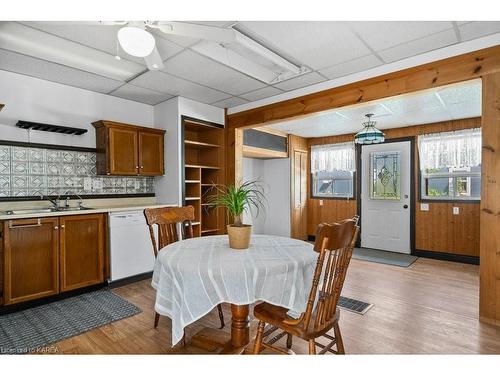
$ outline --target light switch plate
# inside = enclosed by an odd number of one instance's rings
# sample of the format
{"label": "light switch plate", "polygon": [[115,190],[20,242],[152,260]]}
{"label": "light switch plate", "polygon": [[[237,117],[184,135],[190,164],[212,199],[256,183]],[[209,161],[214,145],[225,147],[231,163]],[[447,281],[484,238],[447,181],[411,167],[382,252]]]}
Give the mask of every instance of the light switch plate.
{"label": "light switch plate", "polygon": [[453,214],[455,215],[459,215],[460,211],[459,213],[459,207],[453,207]]}
{"label": "light switch plate", "polygon": [[137,190],[141,188],[141,185],[139,180],[135,180],[134,184],[134,188]]}
{"label": "light switch plate", "polygon": [[427,203],[421,203],[420,206],[420,210],[423,211],[429,211],[429,204]]}

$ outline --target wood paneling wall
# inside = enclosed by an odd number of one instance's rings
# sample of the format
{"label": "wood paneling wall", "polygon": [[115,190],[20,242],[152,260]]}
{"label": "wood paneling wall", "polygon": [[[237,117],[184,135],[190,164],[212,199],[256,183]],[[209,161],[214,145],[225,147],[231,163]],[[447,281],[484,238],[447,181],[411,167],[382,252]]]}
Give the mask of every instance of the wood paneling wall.
{"label": "wood paneling wall", "polygon": [[[415,233],[416,249],[472,256],[479,256],[479,203],[429,203],[429,211],[420,211],[420,203],[418,199],[419,177],[418,145],[416,145],[415,166],[416,180],[415,192],[416,202]],[[324,221],[329,222],[341,220],[355,215],[357,211],[356,200],[328,199],[322,199],[323,205],[320,205],[321,200],[316,198],[309,198],[308,205],[308,235],[314,235],[318,224]],[[414,136],[424,134],[481,127],[481,118],[477,118],[449,121],[384,130],[387,139]],[[354,134],[318,138],[310,138],[308,142],[309,146],[321,144],[339,143],[353,140]],[[452,215],[452,207],[459,207],[460,215]]]}
{"label": "wood paneling wall", "polygon": [[482,171],[482,194],[480,218],[481,222],[480,271],[480,319],[500,326],[500,73],[484,75],[482,86]]}

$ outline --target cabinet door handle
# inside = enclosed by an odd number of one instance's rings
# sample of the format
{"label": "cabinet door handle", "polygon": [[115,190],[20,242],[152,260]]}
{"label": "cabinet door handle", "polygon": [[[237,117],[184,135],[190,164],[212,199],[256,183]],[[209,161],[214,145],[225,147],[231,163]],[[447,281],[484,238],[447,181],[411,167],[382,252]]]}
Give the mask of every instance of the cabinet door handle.
{"label": "cabinet door handle", "polygon": [[36,227],[41,226],[41,219],[37,219],[37,223],[35,224],[17,225],[13,225],[13,223],[11,219],[9,222],[9,229],[17,228],[21,228]]}
{"label": "cabinet door handle", "polygon": [[141,166],[141,169],[145,168],[143,167],[145,166]]}
{"label": "cabinet door handle", "polygon": [[56,226],[55,225],[54,230],[58,230],[59,228],[60,227]]}
{"label": "cabinet door handle", "polygon": [[65,225],[63,223],[61,226],[61,229],[64,229],[65,227]]}

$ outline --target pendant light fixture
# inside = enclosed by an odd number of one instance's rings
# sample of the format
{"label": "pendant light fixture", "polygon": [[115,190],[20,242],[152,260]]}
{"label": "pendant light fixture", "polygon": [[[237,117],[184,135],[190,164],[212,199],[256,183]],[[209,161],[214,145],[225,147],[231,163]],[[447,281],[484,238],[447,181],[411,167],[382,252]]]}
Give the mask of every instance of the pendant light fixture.
{"label": "pendant light fixture", "polygon": [[370,119],[375,115],[370,113],[365,115],[368,119],[366,122],[362,123],[363,129],[355,135],[355,144],[374,144],[381,143],[385,141],[385,137],[384,133],[375,127],[376,122]]}

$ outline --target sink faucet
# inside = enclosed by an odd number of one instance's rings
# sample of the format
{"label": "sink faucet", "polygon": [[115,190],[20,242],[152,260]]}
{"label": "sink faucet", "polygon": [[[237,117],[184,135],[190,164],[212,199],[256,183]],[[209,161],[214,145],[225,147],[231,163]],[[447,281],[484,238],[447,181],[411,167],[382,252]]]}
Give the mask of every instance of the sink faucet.
{"label": "sink faucet", "polygon": [[41,196],[45,199],[52,203],[53,207],[56,209],[60,208],[59,207],[59,200],[60,196],[59,195],[54,199],[52,199],[48,196]]}
{"label": "sink faucet", "polygon": [[68,195],[65,200],[65,206],[67,209],[70,205],[70,199]]}
{"label": "sink faucet", "polygon": [[78,205],[78,207],[81,207],[83,204],[83,199],[80,195],[76,194],[75,193],[76,198],[77,196],[79,200]]}

